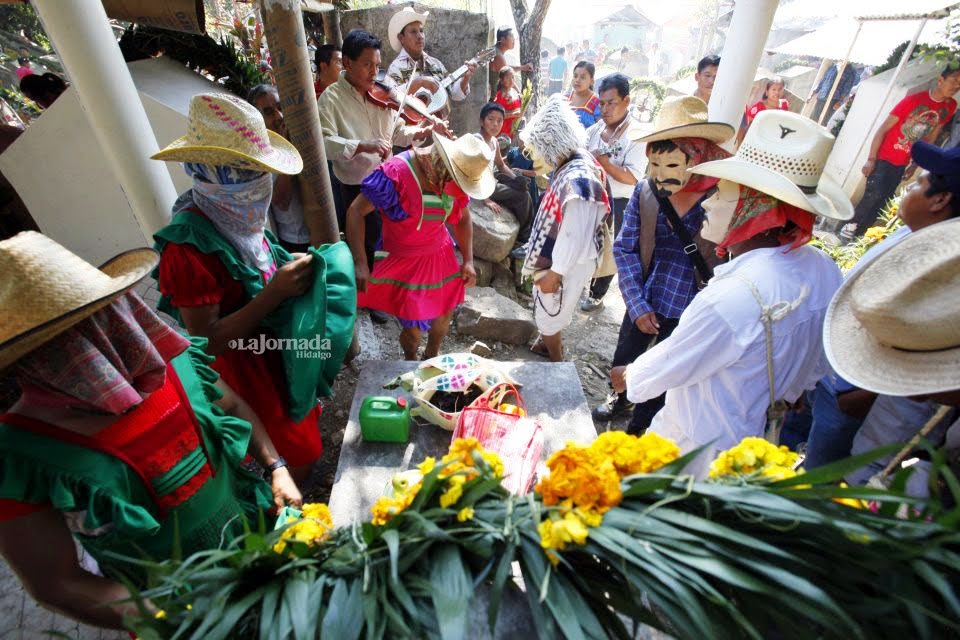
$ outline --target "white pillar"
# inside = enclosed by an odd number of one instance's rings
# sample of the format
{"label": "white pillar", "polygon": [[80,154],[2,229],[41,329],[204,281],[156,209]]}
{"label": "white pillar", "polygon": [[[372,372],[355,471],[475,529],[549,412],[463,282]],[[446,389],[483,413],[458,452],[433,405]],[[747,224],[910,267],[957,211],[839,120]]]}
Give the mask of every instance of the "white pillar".
{"label": "white pillar", "polygon": [[152,244],[151,235],[169,221],[171,205],[178,196],[165,164],[148,158],[160,148],[107,18],[103,5],[99,0],[76,0],[69,2],[58,0],[33,0],[33,4],[67,72],[96,137],[126,196],[147,242]]}
{"label": "white pillar", "polygon": [[710,121],[726,122],[738,130],[746,106],[746,102],[772,23],[778,4],[778,0],[737,0],[730,27],[727,33],[715,84],[710,98],[709,109]]}

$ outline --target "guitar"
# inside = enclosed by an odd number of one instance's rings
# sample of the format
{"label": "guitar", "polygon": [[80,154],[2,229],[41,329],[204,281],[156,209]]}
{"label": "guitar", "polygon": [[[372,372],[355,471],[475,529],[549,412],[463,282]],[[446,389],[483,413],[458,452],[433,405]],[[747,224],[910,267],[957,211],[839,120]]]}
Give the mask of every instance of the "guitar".
{"label": "guitar", "polygon": [[440,81],[432,77],[422,75],[414,78],[411,83],[407,94],[418,99],[425,105],[428,112],[432,114],[438,114],[444,111],[448,106],[449,99],[447,89],[455,83],[460,81],[469,70],[471,64],[481,65],[488,64],[496,56],[496,46],[491,47],[481,50],[478,54]]}

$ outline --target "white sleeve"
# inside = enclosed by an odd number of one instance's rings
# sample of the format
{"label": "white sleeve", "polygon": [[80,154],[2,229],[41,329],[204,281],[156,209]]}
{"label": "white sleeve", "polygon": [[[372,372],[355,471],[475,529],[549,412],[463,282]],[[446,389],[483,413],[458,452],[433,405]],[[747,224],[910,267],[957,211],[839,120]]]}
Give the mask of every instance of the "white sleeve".
{"label": "white sleeve", "polygon": [[450,96],[453,101],[459,102],[465,100],[470,91],[469,82],[466,91],[461,87],[463,78],[461,78],[452,83],[449,87]]}
{"label": "white sleeve", "polygon": [[647,160],[645,144],[633,141],[629,141],[628,146],[625,151],[623,168],[627,170],[640,182],[646,178]]}
{"label": "white sleeve", "polygon": [[682,314],[678,326],[670,336],[647,351],[626,368],[627,397],[631,402],[638,403],[657,397],[670,389],[684,387],[694,384],[737,361],[742,356],[743,350],[722,314],[711,301],[707,303],[702,292]]}
{"label": "white sleeve", "polygon": [[603,205],[598,203],[593,203],[578,198],[569,201],[563,208],[563,220],[559,230],[557,239],[552,252],[552,263],[551,270],[561,275],[566,273],[577,264],[596,257],[597,253],[594,241],[594,233]]}

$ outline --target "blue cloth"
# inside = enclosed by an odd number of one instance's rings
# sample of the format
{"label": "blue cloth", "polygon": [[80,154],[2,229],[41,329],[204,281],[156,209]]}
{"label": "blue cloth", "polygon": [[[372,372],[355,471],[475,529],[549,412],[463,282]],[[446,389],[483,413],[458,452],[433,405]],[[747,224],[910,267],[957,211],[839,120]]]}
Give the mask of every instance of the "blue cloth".
{"label": "blue cloth", "polygon": [[361,188],[362,194],[378,209],[391,220],[397,222],[404,220],[409,216],[403,209],[399,200],[399,194],[394,183],[379,167],[362,181]]}
{"label": "blue cloth", "polygon": [[[509,167],[525,170],[533,170],[533,162],[524,156],[519,147],[511,147],[507,154],[505,160]],[[540,194],[535,179],[528,180],[529,186],[529,191],[533,204],[533,211],[538,210],[540,202]]]}
{"label": "blue cloth", "polygon": [[558,80],[562,81],[568,65],[567,61],[562,56],[556,56],[549,62],[549,80]]}
{"label": "blue cloth", "polygon": [[[833,97],[833,101],[837,101],[843,99],[850,93],[857,79],[856,73],[851,65],[847,65],[844,71]],[[817,98],[820,100],[826,100],[831,90],[837,76],[838,68],[835,63],[826,72],[817,88]]]}
{"label": "blue cloth", "polygon": [[594,111],[589,111],[584,108],[576,108],[574,111],[578,119],[585,129],[587,129],[602,119],[600,111],[599,103],[598,101]]}
{"label": "blue cloth", "polygon": [[818,467],[850,456],[853,441],[862,423],[861,419],[850,416],[841,411],[837,399],[839,395],[857,389],[834,372],[822,378],[810,394],[810,398],[812,406],[813,422],[807,442],[806,456],[804,467],[810,469]]}
{"label": "blue cloth", "polygon": [[[652,311],[668,318],[679,318],[698,291],[696,273],[689,256],[684,253],[682,244],[676,234],[669,226],[664,211],[658,211],[655,235],[655,246],[651,262],[649,275],[644,275],[639,251],[640,219],[638,208],[638,196],[641,188],[648,188],[642,181],[636,188],[624,213],[623,225],[614,244],[613,251],[618,270],[619,284],[631,321]],[[699,233],[706,215],[700,201],[681,219],[690,235],[694,237]]]}

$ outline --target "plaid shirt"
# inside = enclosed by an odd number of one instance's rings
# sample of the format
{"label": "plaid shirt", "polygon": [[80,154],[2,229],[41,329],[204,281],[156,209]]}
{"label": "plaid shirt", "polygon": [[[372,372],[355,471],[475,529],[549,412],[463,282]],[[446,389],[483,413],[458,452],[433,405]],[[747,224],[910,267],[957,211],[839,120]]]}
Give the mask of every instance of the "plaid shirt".
{"label": "plaid shirt", "polygon": [[[833,98],[834,102],[840,100],[846,97],[851,91],[857,78],[856,72],[851,65],[847,65],[841,78]],[[817,98],[824,101],[828,96],[836,79],[838,69],[835,63],[825,74],[817,88]]]}
{"label": "plaid shirt", "polygon": [[[684,253],[682,243],[669,225],[662,210],[658,212],[655,236],[655,245],[648,277],[644,277],[639,250],[640,218],[637,208],[639,190],[644,187],[643,181],[635,190],[624,213],[623,225],[614,245],[613,251],[618,270],[619,286],[629,314],[632,320],[652,311],[668,318],[679,318],[698,291],[695,270],[689,257]],[[696,236],[700,231],[705,215],[702,205],[698,203],[681,219],[691,237]]]}

